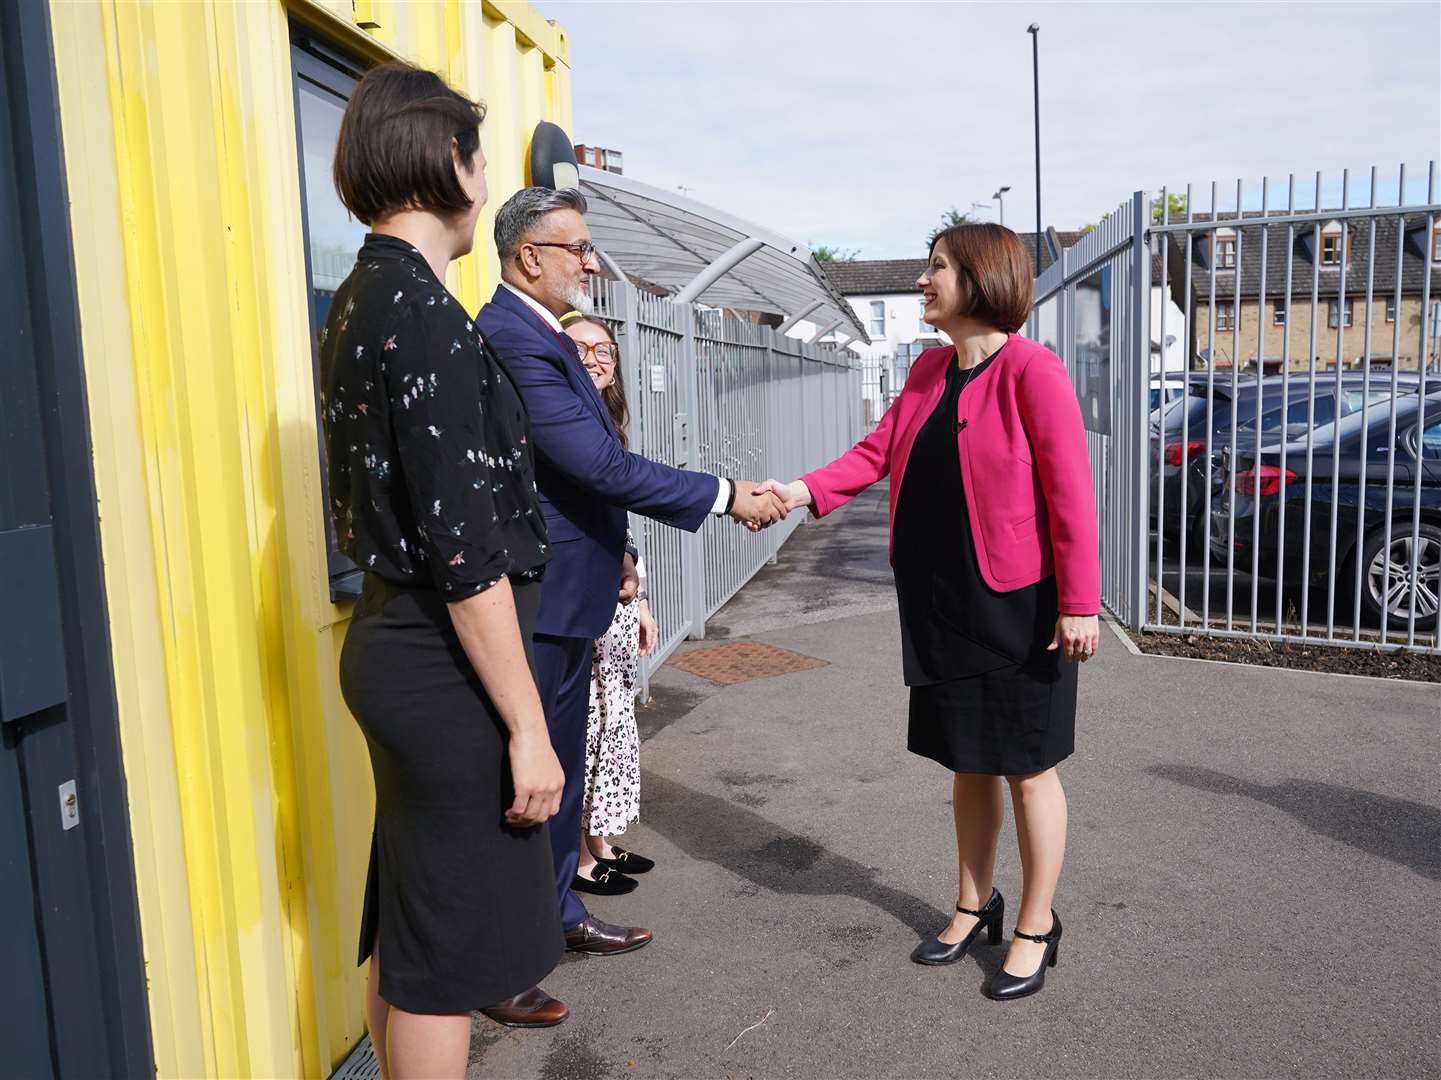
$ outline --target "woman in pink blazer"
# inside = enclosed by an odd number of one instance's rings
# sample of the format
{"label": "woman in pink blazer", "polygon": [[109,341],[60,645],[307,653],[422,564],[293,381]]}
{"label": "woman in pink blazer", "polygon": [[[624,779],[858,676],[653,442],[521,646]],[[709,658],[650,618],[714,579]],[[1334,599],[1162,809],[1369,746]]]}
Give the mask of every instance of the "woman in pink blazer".
{"label": "woman in pink blazer", "polygon": [[984,986],[989,997],[1005,1000],[1041,990],[1047,967],[1054,966],[1062,926],[1051,906],[1064,855],[1067,808],[1056,765],[1073,751],[1077,666],[1098,647],[1099,575],[1097,528],[1086,443],[1078,403],[1062,361],[1048,350],[1016,335],[1032,305],[1029,255],[1013,231],[990,224],[954,226],[937,234],[919,284],[925,298],[925,321],[948,334],[955,346],[927,350],[916,361],[901,393],[873,433],[832,463],[789,484],[768,483],[792,508],[806,506],[821,518],[890,475],[891,553],[900,609],[904,676],[910,691],[908,747],[951,770],[960,880],[957,913],[948,926],[911,954],[922,965],[954,964],[982,932],[999,944],[1005,903],[992,881],[1003,811],[1001,776],[1008,782],[1017,825],[1024,884],[1016,931],[1004,964]]}

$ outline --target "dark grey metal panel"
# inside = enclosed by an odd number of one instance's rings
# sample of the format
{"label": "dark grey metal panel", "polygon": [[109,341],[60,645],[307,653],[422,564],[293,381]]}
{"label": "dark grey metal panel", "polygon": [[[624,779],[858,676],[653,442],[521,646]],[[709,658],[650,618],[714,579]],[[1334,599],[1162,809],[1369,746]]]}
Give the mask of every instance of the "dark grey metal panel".
{"label": "dark grey metal panel", "polygon": [[66,701],[67,689],[53,529],[47,525],[0,531],[0,594],[12,616],[0,618],[0,722],[12,722]]}
{"label": "dark grey metal panel", "polygon": [[53,1076],[44,975],[37,928],[30,859],[24,822],[24,807],[15,755],[0,744],[0,1046],[3,1057],[0,1074],[48,1080]]}
{"label": "dark grey metal panel", "polygon": [[[31,982],[29,1003],[48,1005],[47,1034],[55,1072],[62,1077],[145,1077],[154,1073],[144,969],[108,631],[76,293],[48,0],[5,0],[0,5],[0,148],[7,162],[0,170],[0,243],[22,269],[0,292],[25,318],[26,333],[4,341],[0,356],[0,378],[31,387],[24,442],[7,443],[0,468],[12,481],[0,487],[0,508],[12,514],[0,530],[41,523],[50,529],[69,695],[65,702],[0,727],[0,766],[19,778],[23,815],[0,806],[0,830],[5,842],[28,844],[32,927],[38,927],[43,979]],[[80,813],[74,828],[63,829],[58,786],[74,780]],[[7,1046],[0,1054],[0,1074],[11,1070]]]}

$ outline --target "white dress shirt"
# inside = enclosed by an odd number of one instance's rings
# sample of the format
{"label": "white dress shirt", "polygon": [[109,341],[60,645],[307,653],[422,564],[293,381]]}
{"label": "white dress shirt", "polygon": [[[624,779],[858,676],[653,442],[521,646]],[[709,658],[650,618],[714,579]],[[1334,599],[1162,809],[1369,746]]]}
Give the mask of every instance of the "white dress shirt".
{"label": "white dress shirt", "polygon": [[[563,328],[558,318],[547,308],[535,299],[504,280],[500,285],[516,296],[533,311],[556,333],[564,333]],[[717,495],[710,512],[714,515],[721,516],[726,515],[728,507],[733,500],[733,482],[717,476],[718,486]]]}

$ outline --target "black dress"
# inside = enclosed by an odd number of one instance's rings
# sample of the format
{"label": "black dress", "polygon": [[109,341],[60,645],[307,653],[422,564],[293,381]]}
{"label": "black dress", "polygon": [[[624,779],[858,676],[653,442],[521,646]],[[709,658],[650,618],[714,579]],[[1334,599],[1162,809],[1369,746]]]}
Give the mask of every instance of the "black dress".
{"label": "black dress", "polygon": [[1077,664],[1063,660],[1059,650],[1047,652],[1059,613],[1054,576],[1005,594],[990,589],[980,574],[959,460],[958,402],[966,386],[985,375],[998,353],[966,372],[951,363],[941,400],[918,434],[905,469],[894,525],[894,568],[900,612],[904,677],[911,688],[908,749],[960,773],[1019,775],[1043,771],[1069,756],[1073,749]]}
{"label": "black dress", "polygon": [[340,658],[343,697],[367,740],[375,780],[376,818],[360,938],[360,960],[381,949],[380,996],[391,1005],[416,1013],[460,1013],[490,1005],[537,984],[555,966],[563,949],[547,827],[511,828],[502,817],[513,798],[506,729],[460,644],[446,604],[510,579],[528,660],[547,550],[545,527],[536,496],[527,417],[518,392],[463,310],[411,245],[390,237],[370,236],[332,305],[321,340],[332,513],[342,548],[368,572]]}

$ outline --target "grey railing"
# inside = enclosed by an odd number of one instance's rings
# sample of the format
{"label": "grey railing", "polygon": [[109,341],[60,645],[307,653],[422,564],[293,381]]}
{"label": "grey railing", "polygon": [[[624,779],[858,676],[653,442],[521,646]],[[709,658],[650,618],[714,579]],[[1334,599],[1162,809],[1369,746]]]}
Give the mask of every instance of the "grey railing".
{"label": "grey railing", "polygon": [[1375,168],[1364,186],[1343,173],[1328,208],[1323,175],[1315,174],[1312,197],[1298,201],[1296,181],[1235,186],[1222,206],[1214,183],[1203,208],[1189,186],[1178,209],[1165,189],[1155,201],[1139,191],[1038,278],[1028,335],[1059,352],[1072,373],[1086,423],[1100,522],[1103,602],[1135,630],[1441,652],[1441,321],[1437,314],[1441,267],[1436,170],[1431,164],[1422,191],[1408,187],[1404,167],[1382,189]]}
{"label": "grey railing", "polygon": [[[595,281],[592,291],[596,314],[611,326],[621,346],[621,361],[631,415],[631,448],[657,461],[739,479],[792,479],[838,456],[864,434],[860,365],[850,354],[779,335],[770,329],[717,310],[675,303],[616,281]],[[660,628],[660,648],[642,666],[647,677],[684,639],[704,637],[705,622],[775,555],[807,515],[799,511],[772,528],[753,534],[726,519],[710,519],[697,534],[688,534],[633,515],[632,527],[645,560],[652,608]]]}

